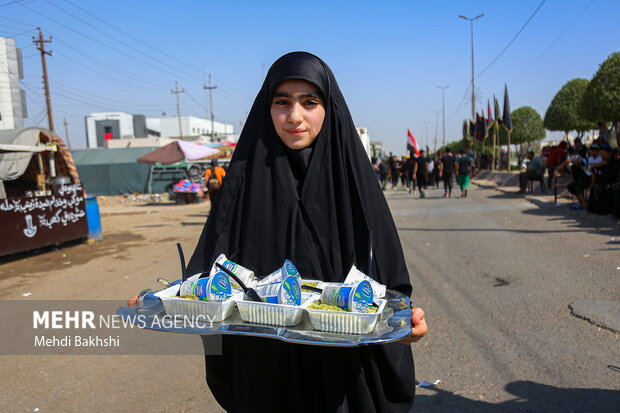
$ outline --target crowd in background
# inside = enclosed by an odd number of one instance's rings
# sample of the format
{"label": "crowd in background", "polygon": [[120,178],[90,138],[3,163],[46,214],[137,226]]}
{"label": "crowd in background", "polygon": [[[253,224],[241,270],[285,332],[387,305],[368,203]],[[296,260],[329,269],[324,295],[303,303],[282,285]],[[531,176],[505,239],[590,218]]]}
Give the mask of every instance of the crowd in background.
{"label": "crowd in background", "polygon": [[408,156],[396,156],[391,153],[386,157],[373,159],[373,168],[384,191],[390,186],[395,190],[401,188],[413,194],[418,190],[420,198],[425,198],[425,191],[429,188],[439,188],[443,183],[444,197],[452,197],[452,191],[456,181],[461,191],[461,197],[466,197],[469,186],[469,180],[475,175],[474,156],[473,152],[466,153],[463,149],[456,154],[452,154],[451,149],[447,148],[445,153],[437,152],[427,156],[424,150],[420,150],[420,155],[412,154]]}
{"label": "crowd in background", "polygon": [[[584,209],[592,213],[610,215],[620,219],[620,148],[612,148],[605,136],[601,135],[589,146],[584,145],[580,138],[575,138],[571,144],[564,140],[556,145],[544,147],[538,156],[531,149],[527,154],[525,170],[519,173],[519,193],[525,193],[529,182],[539,182],[542,190],[552,192],[564,186],[575,197],[577,202],[570,209]],[[429,188],[439,188],[443,185],[444,197],[452,197],[452,191],[455,183],[460,187],[462,197],[466,197],[470,179],[476,175],[477,167],[493,161],[485,162],[483,156],[475,160],[473,151],[466,152],[461,150],[455,155],[448,147],[444,153],[438,152],[427,155],[422,149],[419,155],[397,156],[390,153],[389,156],[373,159],[373,167],[384,191],[389,187],[395,190],[401,189],[415,194],[417,188],[420,198],[425,198],[425,191]]]}
{"label": "crowd in background", "polygon": [[[581,139],[576,138],[571,145],[564,141],[555,146],[544,148],[540,156],[535,164],[542,163],[547,171],[547,185],[550,189],[557,185],[560,180],[568,180],[567,189],[579,201],[570,208],[574,209],[586,209],[591,213],[610,215],[620,218],[620,148],[613,149],[604,137],[599,137],[589,146],[583,145]],[[536,159],[532,154],[528,154],[532,159]],[[545,170],[542,170],[540,176],[544,174]]]}

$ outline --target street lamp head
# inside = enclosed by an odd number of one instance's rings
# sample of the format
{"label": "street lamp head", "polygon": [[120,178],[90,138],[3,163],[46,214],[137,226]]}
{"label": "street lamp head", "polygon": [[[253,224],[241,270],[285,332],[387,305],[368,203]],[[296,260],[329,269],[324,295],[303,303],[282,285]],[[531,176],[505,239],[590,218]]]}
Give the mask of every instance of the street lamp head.
{"label": "street lamp head", "polygon": [[479,14],[474,20],[482,17],[486,15],[483,13],[481,14]]}

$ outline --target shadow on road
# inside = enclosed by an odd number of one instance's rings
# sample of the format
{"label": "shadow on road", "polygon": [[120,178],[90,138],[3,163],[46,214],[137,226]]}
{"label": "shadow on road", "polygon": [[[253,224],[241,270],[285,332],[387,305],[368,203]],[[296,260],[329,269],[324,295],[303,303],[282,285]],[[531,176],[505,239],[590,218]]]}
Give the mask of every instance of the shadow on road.
{"label": "shadow on road", "polygon": [[516,381],[506,385],[504,390],[515,398],[504,402],[494,403],[471,399],[441,389],[437,387],[417,389],[414,407],[414,411],[431,412],[453,412],[466,413],[470,412],[483,413],[500,412],[504,413],[529,412],[566,413],[566,412],[583,413],[595,412],[600,413],[608,413],[617,412],[620,405],[620,392],[612,390],[579,388],[562,388],[529,381]]}

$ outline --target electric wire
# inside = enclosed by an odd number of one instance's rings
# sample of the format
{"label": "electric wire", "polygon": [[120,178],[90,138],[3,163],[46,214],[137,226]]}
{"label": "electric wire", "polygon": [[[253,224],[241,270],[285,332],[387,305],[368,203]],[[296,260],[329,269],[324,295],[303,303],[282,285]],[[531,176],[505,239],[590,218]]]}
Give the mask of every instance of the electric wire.
{"label": "electric wire", "polygon": [[536,59],[533,63],[529,66],[511,82],[510,81],[510,86],[516,83],[534,66],[542,59],[568,31],[573,25],[579,21],[581,17],[586,11],[594,2],[596,0],[591,0],[564,29],[549,45]]}
{"label": "electric wire", "polygon": [[532,14],[520,29],[513,37],[500,53],[477,75],[475,79],[480,78],[487,70],[491,68],[496,61],[502,56],[528,25],[542,7],[546,0],[542,0],[541,2]]}

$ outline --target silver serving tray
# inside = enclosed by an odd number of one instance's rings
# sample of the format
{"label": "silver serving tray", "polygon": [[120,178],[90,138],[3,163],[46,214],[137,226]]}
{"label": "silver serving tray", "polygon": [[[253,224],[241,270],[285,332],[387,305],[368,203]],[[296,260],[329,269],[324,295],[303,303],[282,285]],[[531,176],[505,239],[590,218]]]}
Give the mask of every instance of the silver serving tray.
{"label": "silver serving tray", "polygon": [[291,343],[326,346],[349,347],[382,344],[393,342],[408,336],[411,332],[410,321],[410,298],[399,292],[388,289],[385,298],[388,302],[373,331],[369,334],[347,334],[335,333],[313,330],[309,317],[305,313],[301,323],[292,327],[281,327],[250,323],[242,320],[236,307],[232,315],[221,322],[211,324],[207,327],[199,328],[167,328],[158,323],[152,323],[155,319],[166,315],[162,302],[152,291],[144,296],[137,307],[119,307],[116,312],[120,317],[135,322],[137,315],[141,321],[140,326],[152,330],[179,333],[207,335],[214,334],[252,336],[275,339]]}

